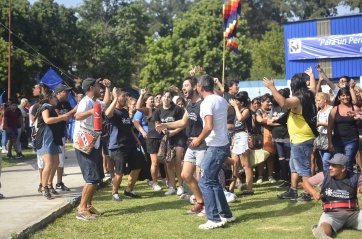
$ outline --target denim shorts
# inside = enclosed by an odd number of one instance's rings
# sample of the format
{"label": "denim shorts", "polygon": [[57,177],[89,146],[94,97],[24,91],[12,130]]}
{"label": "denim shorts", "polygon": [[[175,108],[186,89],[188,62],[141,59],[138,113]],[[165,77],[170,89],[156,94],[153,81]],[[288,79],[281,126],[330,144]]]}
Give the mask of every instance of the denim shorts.
{"label": "denim shorts", "polygon": [[198,150],[187,148],[187,149],[184,156],[184,162],[189,162],[195,165],[200,166],[201,163],[204,156],[206,150]]}
{"label": "denim shorts", "polygon": [[313,150],[313,147],[314,139],[312,139],[299,144],[296,144],[290,143],[291,148],[290,167],[291,173],[298,173],[300,177],[301,176],[305,176],[307,177],[311,176],[310,158]]}

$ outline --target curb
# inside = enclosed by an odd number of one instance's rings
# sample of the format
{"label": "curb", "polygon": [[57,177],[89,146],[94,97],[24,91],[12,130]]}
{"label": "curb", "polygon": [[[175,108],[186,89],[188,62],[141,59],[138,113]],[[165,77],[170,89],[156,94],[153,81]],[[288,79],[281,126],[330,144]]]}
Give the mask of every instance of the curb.
{"label": "curb", "polygon": [[[65,214],[66,213],[70,212],[80,204],[81,196],[82,193],[80,192],[66,199],[66,201],[64,204],[54,211],[47,215],[41,220],[35,223],[19,233],[20,234],[13,233],[11,234],[10,239],[24,239],[29,238],[31,234],[33,234],[38,231],[45,228],[47,225],[53,222],[58,218]],[[97,191],[98,191],[106,186],[111,182],[111,178],[107,178],[101,183],[97,186]]]}

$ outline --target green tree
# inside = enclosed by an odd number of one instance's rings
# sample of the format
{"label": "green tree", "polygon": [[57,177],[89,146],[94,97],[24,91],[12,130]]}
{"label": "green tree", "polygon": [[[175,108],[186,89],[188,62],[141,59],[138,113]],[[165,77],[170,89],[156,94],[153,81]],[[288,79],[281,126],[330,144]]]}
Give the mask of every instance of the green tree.
{"label": "green tree", "polygon": [[174,19],[181,16],[190,9],[190,8],[195,1],[189,0],[150,0],[148,5],[148,11],[151,18],[151,22],[149,30],[149,34],[155,34],[160,37],[164,37],[170,35],[172,35],[174,27]]}
{"label": "green tree", "polygon": [[128,3],[126,1],[94,0],[84,1],[84,3],[79,10],[80,19],[79,28],[81,35],[78,45],[77,59],[79,74],[83,76],[89,76],[107,78],[111,80],[116,86],[128,86],[138,80],[138,73],[142,65],[142,55],[144,51],[145,39],[145,35],[147,34],[149,19],[144,11],[144,5],[142,2]]}
{"label": "green tree", "polygon": [[258,41],[253,41],[252,46],[252,58],[251,79],[257,80],[257,79],[261,80],[264,76],[271,77],[278,79],[285,79],[285,68],[284,45],[284,39],[283,28],[277,24],[273,24],[270,31],[268,31],[262,36],[262,40]]}
{"label": "green tree", "polygon": [[322,1],[308,0],[287,0],[286,3],[289,4],[293,17],[297,18],[300,20],[328,17],[335,16],[337,15],[337,6],[340,4],[341,0],[326,0]]}
{"label": "green tree", "polygon": [[342,1],[343,3],[343,5],[348,6],[349,6],[351,10],[356,10],[354,9],[358,8],[360,13],[362,13],[362,0],[346,0]]}
{"label": "green tree", "polygon": [[[188,75],[191,65],[201,65],[207,73],[214,76],[221,77],[222,73],[223,43],[222,10],[222,3],[217,0],[203,0],[194,4],[191,9],[180,18],[175,19],[173,34],[164,38],[148,38],[147,43],[148,52],[145,56],[146,65],[141,72],[141,80],[140,85],[154,92],[161,91],[174,84],[179,84],[183,76]],[[245,79],[250,76],[251,56],[250,47],[248,43],[248,31],[245,20],[241,20],[239,24],[237,36],[239,40],[239,48],[240,54],[238,55],[226,48],[226,78],[234,78]]]}

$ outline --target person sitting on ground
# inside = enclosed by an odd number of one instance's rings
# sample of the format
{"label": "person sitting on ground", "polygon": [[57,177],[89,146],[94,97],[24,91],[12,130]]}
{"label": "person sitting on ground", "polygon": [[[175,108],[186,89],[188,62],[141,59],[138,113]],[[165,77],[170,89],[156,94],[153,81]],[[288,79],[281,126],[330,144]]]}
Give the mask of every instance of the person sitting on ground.
{"label": "person sitting on ground", "polygon": [[323,204],[323,212],[318,224],[312,227],[312,232],[316,238],[331,238],[333,232],[337,233],[341,228],[351,228],[359,230],[362,230],[362,213],[359,209],[357,196],[357,192],[362,193],[362,177],[357,178],[357,175],[352,172],[348,172],[347,169],[349,162],[348,158],[344,155],[339,153],[334,155],[332,159],[327,161],[330,163],[329,172],[327,171],[324,178],[321,190],[320,192],[314,189],[312,185],[309,181],[304,181],[303,186],[306,191],[311,194],[316,201],[322,200]]}

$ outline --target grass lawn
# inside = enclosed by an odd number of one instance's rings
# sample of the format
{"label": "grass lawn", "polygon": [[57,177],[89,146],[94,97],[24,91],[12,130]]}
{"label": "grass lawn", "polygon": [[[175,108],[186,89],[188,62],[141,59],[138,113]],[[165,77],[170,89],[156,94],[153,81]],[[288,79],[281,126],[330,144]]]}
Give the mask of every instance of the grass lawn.
{"label": "grass lawn", "polygon": [[[179,199],[177,195],[169,196],[164,196],[165,189],[160,192],[154,192],[143,182],[137,182],[136,189],[137,193],[143,197],[139,199],[125,199],[121,202],[111,201],[111,186],[108,186],[97,192],[93,204],[98,209],[106,212],[95,221],[84,222],[75,218],[76,209],[65,215],[30,237],[35,239],[39,238],[102,238],[157,239],[183,238],[206,239],[223,238],[232,239],[236,238],[267,239],[296,238],[300,239],[314,238],[311,231],[311,226],[317,223],[321,214],[321,203],[314,202],[294,204],[286,200],[277,199],[275,186],[265,182],[254,186],[255,196],[239,197],[237,202],[229,204],[234,215],[237,219],[233,224],[228,224],[223,228],[205,231],[198,229],[198,225],[206,222],[206,218],[188,214],[185,212],[192,207],[188,201]],[[338,238],[357,238],[361,236],[361,231],[345,230],[338,234]],[[125,185],[125,179],[121,185]]]}

